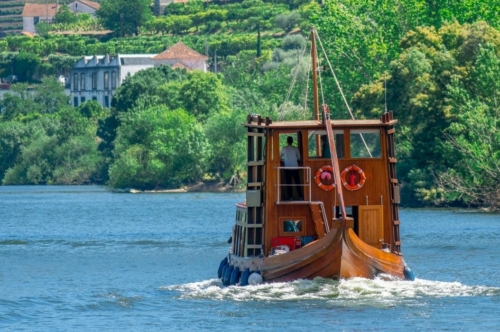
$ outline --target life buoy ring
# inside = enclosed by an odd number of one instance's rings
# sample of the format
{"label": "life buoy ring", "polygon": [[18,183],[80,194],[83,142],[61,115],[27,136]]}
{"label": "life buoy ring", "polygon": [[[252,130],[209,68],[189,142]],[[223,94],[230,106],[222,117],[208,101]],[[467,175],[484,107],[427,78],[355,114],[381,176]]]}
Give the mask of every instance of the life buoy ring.
{"label": "life buoy ring", "polygon": [[[360,189],[364,184],[366,180],[366,177],[364,171],[359,167],[355,165],[353,165],[344,169],[342,173],[341,174],[341,178],[342,182],[346,189],[347,189],[352,191]],[[359,176],[359,181],[356,185],[354,182],[356,177],[356,172]],[[350,173],[349,181],[345,180],[348,173]]]}
{"label": "life buoy ring", "polygon": [[328,165],[324,165],[316,172],[315,179],[316,184],[322,189],[326,191],[329,191],[335,188],[334,184],[326,184],[322,183],[322,180],[331,180],[333,175],[333,169],[332,167]]}

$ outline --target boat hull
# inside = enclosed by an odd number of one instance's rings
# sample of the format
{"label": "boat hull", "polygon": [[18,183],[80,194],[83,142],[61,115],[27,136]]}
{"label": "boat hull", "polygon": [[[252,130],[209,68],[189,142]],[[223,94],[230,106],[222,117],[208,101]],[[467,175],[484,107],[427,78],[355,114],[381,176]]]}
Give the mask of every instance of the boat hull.
{"label": "boat hull", "polygon": [[[405,279],[405,264],[402,256],[380,250],[365,243],[359,238],[351,228],[342,227],[334,229],[322,238],[296,250],[284,254],[262,258],[252,264],[257,268],[265,282],[284,282],[302,279],[311,279],[318,277],[334,279],[360,277],[372,279],[382,274],[398,278]],[[239,266],[245,259],[231,255],[230,261],[232,265]]]}

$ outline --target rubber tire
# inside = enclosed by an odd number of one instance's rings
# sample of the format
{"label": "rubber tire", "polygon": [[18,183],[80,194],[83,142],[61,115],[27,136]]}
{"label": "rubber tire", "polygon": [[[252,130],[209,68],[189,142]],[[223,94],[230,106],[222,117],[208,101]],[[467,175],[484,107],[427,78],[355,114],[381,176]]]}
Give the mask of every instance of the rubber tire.
{"label": "rubber tire", "polygon": [[238,267],[235,267],[232,272],[230,277],[230,281],[229,284],[232,285],[236,285],[238,283],[239,279],[239,275],[240,275]]}
{"label": "rubber tire", "polygon": [[414,274],[408,266],[405,266],[404,269],[404,274],[405,280],[414,281],[415,279]]}
{"label": "rubber tire", "polygon": [[220,263],[219,267],[217,272],[219,280],[222,276],[222,271],[225,265],[227,265],[228,261],[226,256]]}
{"label": "rubber tire", "polygon": [[223,277],[223,284],[224,286],[228,286],[230,282],[231,274],[233,270],[233,266],[231,266],[229,265],[226,269],[226,270]]}
{"label": "rubber tire", "polygon": [[250,268],[248,268],[244,270],[241,277],[240,286],[248,286],[248,279],[251,273],[249,269]]}

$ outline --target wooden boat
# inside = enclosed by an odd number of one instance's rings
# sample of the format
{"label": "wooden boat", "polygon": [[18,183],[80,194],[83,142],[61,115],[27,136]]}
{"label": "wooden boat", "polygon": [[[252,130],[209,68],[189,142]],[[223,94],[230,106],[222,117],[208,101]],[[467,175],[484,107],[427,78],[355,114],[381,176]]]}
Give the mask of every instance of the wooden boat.
{"label": "wooden boat", "polygon": [[[274,122],[268,118],[262,118],[258,115],[249,115],[246,122],[248,155],[248,179],[245,202],[237,204],[230,253],[220,264],[218,274],[225,285],[271,282],[280,282],[319,277],[336,279],[358,277],[371,278],[382,276],[413,280],[413,275],[405,263],[401,254],[400,223],[398,209],[400,201],[396,167],[394,137],[396,121],[390,111],[375,120],[331,120],[327,105],[322,105],[320,120],[316,84],[312,90],[315,97],[315,120]],[[284,172],[292,167],[285,167],[280,157],[280,150],[288,136],[295,137],[301,157],[299,164],[300,184],[285,183]],[[314,41],[312,37],[312,68],[317,68]],[[289,195],[289,187],[301,187],[302,197],[293,190]],[[316,82],[316,71],[313,70],[313,81]]]}

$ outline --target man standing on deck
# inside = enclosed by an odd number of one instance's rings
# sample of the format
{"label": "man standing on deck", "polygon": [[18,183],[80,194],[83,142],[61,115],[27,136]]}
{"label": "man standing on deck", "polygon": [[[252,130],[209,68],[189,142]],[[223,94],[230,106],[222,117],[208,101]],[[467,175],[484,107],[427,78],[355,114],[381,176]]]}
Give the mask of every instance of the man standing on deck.
{"label": "man standing on deck", "polygon": [[[284,161],[284,167],[298,167],[298,162],[301,158],[300,153],[297,147],[293,146],[293,137],[289,136],[287,138],[287,144],[289,145],[283,147],[280,152],[280,156]],[[300,176],[299,169],[286,169],[284,170],[287,187],[288,199],[293,201],[293,189],[291,185],[292,177],[295,184],[299,198],[299,200],[303,200],[302,187],[301,189]]]}

